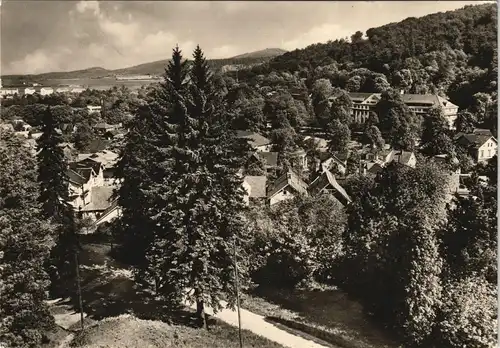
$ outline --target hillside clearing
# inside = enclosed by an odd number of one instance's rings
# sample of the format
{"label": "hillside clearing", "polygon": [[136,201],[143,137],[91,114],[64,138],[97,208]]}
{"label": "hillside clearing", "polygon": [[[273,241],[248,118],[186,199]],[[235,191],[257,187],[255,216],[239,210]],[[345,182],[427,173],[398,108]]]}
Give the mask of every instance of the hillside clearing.
{"label": "hillside clearing", "polygon": [[[219,322],[213,323],[209,331],[182,326],[171,325],[158,321],[144,320],[128,315],[122,315],[117,317],[107,318],[81,332],[77,333],[70,346],[73,347],[100,348],[104,347],[109,348],[167,348],[171,347],[202,348],[210,347],[217,348],[230,348],[239,346],[237,329]],[[245,330],[243,336],[246,347],[278,348],[282,346]]]}

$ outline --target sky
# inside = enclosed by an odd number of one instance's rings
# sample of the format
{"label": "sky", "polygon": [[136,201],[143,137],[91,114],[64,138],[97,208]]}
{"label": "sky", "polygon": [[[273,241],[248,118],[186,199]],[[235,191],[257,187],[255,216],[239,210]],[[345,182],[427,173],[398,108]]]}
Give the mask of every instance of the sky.
{"label": "sky", "polygon": [[169,58],[172,49],[177,43],[187,57],[198,43],[208,58],[225,58],[266,48],[282,48],[288,50],[305,47],[311,44],[348,37],[358,30],[365,32],[367,29],[402,20],[408,17],[419,17],[432,13],[457,9],[469,4],[478,4],[478,1],[396,1],[392,2],[372,1],[368,2],[356,1],[329,2],[301,1],[122,1],[49,1],[0,0],[0,64],[1,74],[33,74],[45,72],[78,70],[93,67],[116,69]]}

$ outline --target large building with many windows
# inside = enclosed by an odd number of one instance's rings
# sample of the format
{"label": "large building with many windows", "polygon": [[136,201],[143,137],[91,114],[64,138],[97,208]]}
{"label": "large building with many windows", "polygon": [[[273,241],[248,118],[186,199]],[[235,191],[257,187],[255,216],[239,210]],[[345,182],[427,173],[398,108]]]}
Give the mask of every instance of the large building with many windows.
{"label": "large building with many windows", "polygon": [[[417,114],[425,115],[430,108],[439,106],[443,109],[444,115],[449,124],[450,128],[453,128],[458,111],[458,106],[453,104],[441,96],[430,94],[401,94],[402,99],[407,106]],[[381,93],[348,93],[353,103],[353,107],[351,113],[356,123],[364,123],[368,119],[370,112],[374,111],[375,107],[381,99]]]}

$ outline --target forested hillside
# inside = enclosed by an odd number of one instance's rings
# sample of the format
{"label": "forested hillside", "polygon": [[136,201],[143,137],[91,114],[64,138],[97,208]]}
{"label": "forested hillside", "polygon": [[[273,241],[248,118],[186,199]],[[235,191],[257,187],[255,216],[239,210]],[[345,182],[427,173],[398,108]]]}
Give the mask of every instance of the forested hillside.
{"label": "forested hillside", "polygon": [[389,86],[411,93],[437,93],[448,98],[462,109],[468,109],[486,119],[493,117],[488,123],[492,126],[496,124],[497,56],[497,14],[496,3],[476,6],[467,6],[459,10],[434,14],[419,18],[408,18],[403,21],[367,30],[366,35],[358,31],[348,40],[343,39],[315,44],[303,49],[292,51],[272,59],[269,63],[238,72],[238,78],[250,85],[284,85],[298,87],[305,81],[310,93],[314,82],[323,78],[330,80],[333,87],[338,87],[351,92],[379,92]]}

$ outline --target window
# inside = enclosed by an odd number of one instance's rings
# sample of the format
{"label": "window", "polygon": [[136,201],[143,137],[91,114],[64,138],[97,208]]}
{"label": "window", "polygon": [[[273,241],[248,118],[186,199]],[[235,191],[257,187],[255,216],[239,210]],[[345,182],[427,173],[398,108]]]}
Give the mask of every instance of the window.
{"label": "window", "polygon": [[488,150],[488,157],[491,157],[491,150]]}
{"label": "window", "polygon": [[480,152],[480,158],[484,157],[484,152],[482,149]]}

